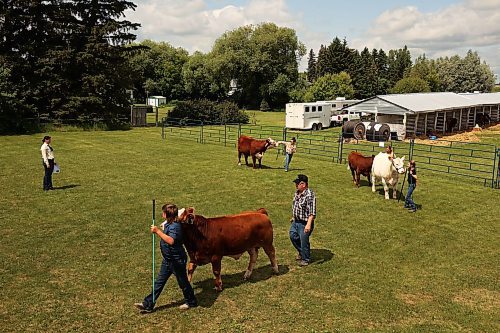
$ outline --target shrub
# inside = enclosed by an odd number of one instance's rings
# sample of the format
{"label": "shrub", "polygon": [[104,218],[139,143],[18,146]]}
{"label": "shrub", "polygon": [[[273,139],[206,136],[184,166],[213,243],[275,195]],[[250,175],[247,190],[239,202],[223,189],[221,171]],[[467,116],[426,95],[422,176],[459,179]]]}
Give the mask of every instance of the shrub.
{"label": "shrub", "polygon": [[269,111],[270,109],[270,107],[268,103],[265,99],[263,99],[260,104],[260,111]]}
{"label": "shrub", "polygon": [[204,99],[197,100],[179,101],[175,107],[168,114],[167,119],[191,119],[211,123],[234,123],[232,122],[248,123],[249,117],[242,110],[241,112],[235,103],[227,101],[221,102],[216,102]]}

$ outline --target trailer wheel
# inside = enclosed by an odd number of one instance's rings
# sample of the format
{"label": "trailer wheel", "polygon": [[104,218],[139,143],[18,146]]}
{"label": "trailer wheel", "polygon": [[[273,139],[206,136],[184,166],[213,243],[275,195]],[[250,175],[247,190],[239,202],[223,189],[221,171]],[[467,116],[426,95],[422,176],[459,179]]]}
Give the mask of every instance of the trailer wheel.
{"label": "trailer wheel", "polygon": [[312,124],[312,130],[315,131],[317,130],[317,126],[314,122],[314,124]]}
{"label": "trailer wheel", "polygon": [[322,130],[322,123],[319,123],[317,126],[318,131],[319,130]]}

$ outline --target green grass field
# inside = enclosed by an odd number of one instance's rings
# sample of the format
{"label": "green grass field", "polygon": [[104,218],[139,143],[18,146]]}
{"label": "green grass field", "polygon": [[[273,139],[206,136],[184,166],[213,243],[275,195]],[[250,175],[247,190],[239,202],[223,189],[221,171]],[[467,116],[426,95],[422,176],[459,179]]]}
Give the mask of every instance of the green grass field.
{"label": "green grass field", "polygon": [[[292,161],[290,173],[282,170],[282,158],[271,152],[264,157],[262,171],[238,165],[234,147],[198,143],[170,137],[162,141],[159,128],[138,128],[130,131],[100,132],[51,132],[57,161],[63,170],[53,178],[56,191],[42,192],[42,169],[39,148],[42,135],[3,136],[4,148],[0,163],[1,176],[0,219],[2,234],[0,245],[1,332],[158,332],[496,332],[500,331],[499,238],[500,192],[456,177],[423,171],[419,172],[420,183],[413,197],[421,209],[413,215],[394,200],[384,200],[381,188],[374,195],[364,180],[360,189],[353,187],[350,174],[345,165],[313,159],[298,152]],[[149,292],[151,283],[151,198],[161,203],[171,201],[181,206],[194,206],[199,214],[210,217],[266,207],[273,223],[280,275],[272,275],[267,256],[261,251],[252,279],[245,283],[242,278],[248,262],[247,254],[237,261],[225,257],[222,268],[224,289],[220,294],[213,290],[213,277],[209,266],[198,267],[192,282],[201,307],[184,312],[177,310],[183,296],[172,278],[158,301],[158,311],[147,315],[138,314],[132,306]],[[314,264],[301,268],[295,264],[293,248],[288,238],[289,219],[294,188],[292,181],[298,172],[310,176],[310,186],[317,194],[318,216],[312,239]],[[491,137],[487,139],[499,145],[500,139]],[[158,248],[156,253],[158,268],[161,259]]]}

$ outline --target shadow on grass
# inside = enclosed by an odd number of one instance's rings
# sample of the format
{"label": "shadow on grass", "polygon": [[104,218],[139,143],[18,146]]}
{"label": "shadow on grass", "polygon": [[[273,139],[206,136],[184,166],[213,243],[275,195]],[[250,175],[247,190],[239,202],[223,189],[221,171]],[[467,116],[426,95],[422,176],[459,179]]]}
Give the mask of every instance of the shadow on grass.
{"label": "shadow on grass", "polygon": [[321,264],[325,263],[329,261],[334,257],[334,253],[332,252],[328,249],[311,249],[311,264],[318,265],[316,264]]}
{"label": "shadow on grass", "polygon": [[[221,276],[224,290],[238,287],[245,283],[259,283],[267,280],[275,276],[283,275],[289,272],[289,265],[279,265],[279,274],[274,274],[270,265],[267,265],[254,269],[252,275],[248,280],[244,280],[243,278],[245,271],[238,273],[223,275]],[[214,288],[214,278],[212,277],[194,283],[193,287],[202,290],[196,294],[200,306],[208,308],[214,304],[221,292],[217,292]]]}
{"label": "shadow on grass", "polygon": [[54,189],[52,190],[64,190],[72,188],[78,187],[81,185],[77,184],[72,184],[70,185],[66,185],[52,188]]}

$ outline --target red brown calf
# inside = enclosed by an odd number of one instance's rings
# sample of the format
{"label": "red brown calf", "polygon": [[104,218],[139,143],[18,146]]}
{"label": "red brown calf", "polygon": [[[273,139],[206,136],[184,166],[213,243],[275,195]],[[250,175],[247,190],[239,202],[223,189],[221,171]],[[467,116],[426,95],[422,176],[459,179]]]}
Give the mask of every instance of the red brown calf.
{"label": "red brown calf", "polygon": [[374,155],[367,157],[364,156],[358,152],[352,151],[348,156],[348,169],[350,169],[352,174],[354,184],[358,187],[360,186],[360,175],[367,176],[370,187],[372,185],[370,176],[374,157]]}
{"label": "red brown calf", "polygon": [[239,214],[212,218],[206,218],[200,215],[195,215],[193,207],[180,212],[179,219],[181,223],[184,236],[184,243],[190,259],[188,267],[188,278],[190,282],[197,266],[211,263],[215,281],[215,290],[222,291],[221,268],[221,261],[223,256],[228,256],[238,259],[244,252],[248,252],[250,256],[248,267],[244,275],[244,280],[249,278],[255,266],[258,254],[258,250],[261,246],[269,258],[274,272],[278,274],[278,267],[275,255],[275,249],[273,245],[273,227],[265,209],[261,208],[257,211],[243,212]]}
{"label": "red brown calf", "polygon": [[246,165],[248,165],[248,156],[252,156],[253,168],[256,168],[256,158],[259,162],[259,168],[261,168],[261,161],[263,153],[270,147],[275,147],[275,142],[273,139],[269,138],[265,140],[258,140],[251,137],[243,135],[239,137],[238,144],[238,165],[241,165],[241,156],[244,155]]}

